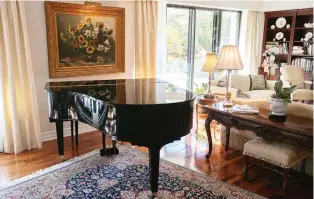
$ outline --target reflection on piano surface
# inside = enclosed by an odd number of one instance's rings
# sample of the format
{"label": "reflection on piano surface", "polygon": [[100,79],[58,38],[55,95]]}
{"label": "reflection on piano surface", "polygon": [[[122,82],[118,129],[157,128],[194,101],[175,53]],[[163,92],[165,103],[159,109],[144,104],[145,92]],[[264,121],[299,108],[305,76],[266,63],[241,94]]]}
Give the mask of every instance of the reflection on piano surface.
{"label": "reflection on piano surface", "polygon": [[106,155],[106,153],[117,154],[118,150],[113,141],[113,148],[106,150],[105,139],[105,134],[109,134],[113,140],[126,141],[134,145],[149,147],[150,166],[151,188],[152,192],[156,193],[158,189],[159,161],[159,151],[164,145],[179,139],[189,133],[192,126],[192,118],[194,95],[190,92],[158,79],[149,79],[102,80],[88,81],[48,82],[45,88],[48,94],[49,106],[49,120],[56,123],[58,150],[60,156],[64,156],[63,135],[63,121],[72,120],[76,120],[90,125],[101,131],[103,135],[103,149],[101,149],[101,155]]}

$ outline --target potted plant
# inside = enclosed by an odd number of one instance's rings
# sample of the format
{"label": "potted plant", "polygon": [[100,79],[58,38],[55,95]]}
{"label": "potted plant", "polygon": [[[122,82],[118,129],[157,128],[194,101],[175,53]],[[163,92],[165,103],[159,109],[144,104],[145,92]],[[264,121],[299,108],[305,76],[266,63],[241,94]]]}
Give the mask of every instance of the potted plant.
{"label": "potted plant", "polygon": [[296,85],[294,85],[288,88],[283,88],[283,84],[282,80],[280,80],[276,82],[274,87],[275,93],[271,96],[270,109],[271,111],[269,115],[269,119],[276,122],[282,122],[286,121],[286,116],[287,106],[290,102],[291,104],[291,93],[295,91],[296,89]]}

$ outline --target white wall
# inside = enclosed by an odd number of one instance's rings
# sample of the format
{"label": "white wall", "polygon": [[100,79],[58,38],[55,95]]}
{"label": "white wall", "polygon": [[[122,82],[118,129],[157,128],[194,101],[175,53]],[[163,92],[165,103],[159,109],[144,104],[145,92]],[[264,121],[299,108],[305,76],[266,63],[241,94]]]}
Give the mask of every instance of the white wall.
{"label": "white wall", "polygon": [[310,8],[314,5],[312,0],[304,1],[280,1],[276,0],[278,1],[265,1],[262,6],[261,11],[267,12],[266,11],[289,10],[294,9]]}
{"label": "white wall", "polygon": [[[124,73],[95,76],[75,77],[69,78],[49,79],[48,66],[48,57],[45,12],[44,2],[25,2],[26,15],[28,30],[34,73],[39,107],[39,111],[41,130],[45,138],[43,139],[47,139],[48,134],[54,134],[55,128],[54,123],[49,123],[48,116],[48,105],[47,94],[44,90],[45,83],[49,81],[83,80],[90,79],[104,79],[127,78],[134,78],[135,57],[134,55],[135,45],[134,41],[135,39],[135,6],[133,1],[106,1],[101,4],[108,6],[121,7],[125,7],[125,51],[126,55],[125,62],[126,72]],[[87,130],[86,126],[80,124],[79,129],[86,131]],[[64,127],[68,128],[68,124]],[[68,132],[68,129],[65,131]]]}

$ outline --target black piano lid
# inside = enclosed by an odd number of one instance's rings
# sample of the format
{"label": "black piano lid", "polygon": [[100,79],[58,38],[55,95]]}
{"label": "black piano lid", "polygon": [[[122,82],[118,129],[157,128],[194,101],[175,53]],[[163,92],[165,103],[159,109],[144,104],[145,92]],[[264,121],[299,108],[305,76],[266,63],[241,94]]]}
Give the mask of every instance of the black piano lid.
{"label": "black piano lid", "polygon": [[113,104],[139,105],[144,104],[167,104],[191,101],[195,100],[195,95],[190,91],[181,88],[165,81],[155,78],[144,78],[140,79],[124,79],[102,80],[73,81],[51,82],[47,82],[45,86],[45,90],[49,92],[60,92],[64,93],[73,92],[89,96],[99,100],[109,101]]}

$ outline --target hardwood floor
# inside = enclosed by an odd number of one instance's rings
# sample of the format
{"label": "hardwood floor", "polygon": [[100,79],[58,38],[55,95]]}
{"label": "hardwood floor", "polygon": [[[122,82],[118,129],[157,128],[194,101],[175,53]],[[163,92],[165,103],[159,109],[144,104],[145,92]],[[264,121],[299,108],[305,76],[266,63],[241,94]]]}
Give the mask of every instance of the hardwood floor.
{"label": "hardwood floor", "polygon": [[[161,153],[161,157],[166,160],[173,162],[215,178],[226,182],[247,190],[270,198],[305,199],[313,198],[313,186],[312,177],[307,176],[304,183],[301,187],[298,179],[299,175],[292,176],[292,180],[289,180],[287,189],[288,191],[287,197],[280,196],[276,193],[280,190],[280,182],[274,183],[282,177],[277,176],[272,172],[257,168],[249,171],[249,178],[255,178],[255,176],[259,176],[256,180],[249,182],[243,179],[242,175],[243,163],[242,153],[229,148],[228,154],[225,153],[223,146],[215,144],[213,152],[209,162],[204,159],[207,149],[207,142],[198,137],[198,139],[193,132],[179,141],[169,144],[162,148]],[[0,154],[0,184],[2,185],[12,179],[21,177],[51,166],[61,162],[57,154],[57,144],[56,140],[51,140],[43,143],[42,149],[28,151],[17,155],[11,154]],[[65,137],[65,156],[67,159],[84,154],[88,152],[101,147],[101,136],[100,132],[95,131],[79,135],[79,147],[75,147],[75,142],[69,137]],[[143,147],[133,147],[146,153],[147,149]],[[120,143],[118,144],[129,145],[128,143]]]}

